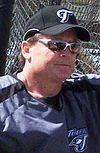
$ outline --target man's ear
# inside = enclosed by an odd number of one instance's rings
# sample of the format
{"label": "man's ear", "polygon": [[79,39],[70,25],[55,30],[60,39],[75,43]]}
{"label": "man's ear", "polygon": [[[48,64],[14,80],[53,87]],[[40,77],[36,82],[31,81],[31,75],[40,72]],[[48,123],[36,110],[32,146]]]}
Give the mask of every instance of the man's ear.
{"label": "man's ear", "polygon": [[22,41],[21,47],[21,51],[24,58],[29,60],[31,56],[30,57],[29,47],[30,49],[29,45],[27,41]]}

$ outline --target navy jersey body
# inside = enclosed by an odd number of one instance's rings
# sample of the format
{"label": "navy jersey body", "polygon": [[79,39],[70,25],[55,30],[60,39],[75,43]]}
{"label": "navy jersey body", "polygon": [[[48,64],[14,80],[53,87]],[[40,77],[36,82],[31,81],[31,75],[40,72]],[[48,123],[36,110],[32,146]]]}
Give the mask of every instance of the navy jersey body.
{"label": "navy jersey body", "polygon": [[98,75],[88,74],[90,75],[86,75],[78,76],[72,79],[67,80],[63,83],[62,88],[59,94],[53,97],[47,97],[41,100],[38,100],[32,97],[27,91],[25,87],[21,81],[14,77],[9,75],[0,78],[0,153],[100,153],[100,76]]}

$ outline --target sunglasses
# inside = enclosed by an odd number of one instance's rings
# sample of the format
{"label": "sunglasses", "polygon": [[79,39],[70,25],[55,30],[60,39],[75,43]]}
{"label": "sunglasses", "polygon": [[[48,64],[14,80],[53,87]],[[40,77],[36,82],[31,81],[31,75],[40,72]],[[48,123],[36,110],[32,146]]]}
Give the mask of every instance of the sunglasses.
{"label": "sunglasses", "polygon": [[67,49],[72,53],[78,54],[82,47],[82,43],[79,41],[71,43],[66,42],[61,40],[53,40],[44,38],[42,39],[34,38],[36,39],[33,38],[32,40],[32,37],[27,40],[32,42],[33,41],[37,41],[43,44],[48,47],[48,48],[54,52],[57,52],[66,51]]}

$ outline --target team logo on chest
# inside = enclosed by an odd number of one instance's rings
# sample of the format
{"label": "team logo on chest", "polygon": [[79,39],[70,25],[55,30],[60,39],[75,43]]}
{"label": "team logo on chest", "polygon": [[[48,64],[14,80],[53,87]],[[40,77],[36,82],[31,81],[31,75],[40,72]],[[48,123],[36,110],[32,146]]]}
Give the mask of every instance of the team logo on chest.
{"label": "team logo on chest", "polygon": [[59,22],[64,23],[68,22],[69,18],[69,17],[73,15],[73,12],[63,9],[57,11],[57,16],[62,20]]}
{"label": "team logo on chest", "polygon": [[86,128],[80,129],[75,129],[77,128],[73,129],[72,129],[68,131],[69,145],[72,149],[73,148],[76,153],[80,153],[85,151],[87,147],[87,136],[88,138],[87,129]]}

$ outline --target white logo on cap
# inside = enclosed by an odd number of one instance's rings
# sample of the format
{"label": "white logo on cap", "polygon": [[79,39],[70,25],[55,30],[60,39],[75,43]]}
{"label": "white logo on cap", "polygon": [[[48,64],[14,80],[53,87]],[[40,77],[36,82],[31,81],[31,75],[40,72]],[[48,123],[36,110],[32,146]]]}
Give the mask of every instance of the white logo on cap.
{"label": "white logo on cap", "polygon": [[61,20],[60,22],[63,23],[67,22],[69,20],[69,16],[72,16],[73,14],[73,12],[63,9],[62,10],[58,10],[57,12],[57,16],[62,19]]}

